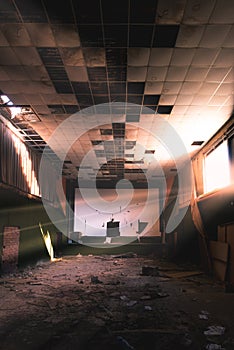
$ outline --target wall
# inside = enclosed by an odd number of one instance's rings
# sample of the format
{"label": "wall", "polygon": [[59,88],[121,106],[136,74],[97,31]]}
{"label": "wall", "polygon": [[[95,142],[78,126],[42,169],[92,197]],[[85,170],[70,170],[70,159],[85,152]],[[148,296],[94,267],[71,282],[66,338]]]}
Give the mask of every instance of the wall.
{"label": "wall", "polygon": [[202,196],[198,200],[198,204],[202,216],[203,222],[207,232],[209,239],[213,240],[217,240],[217,229],[218,225],[226,223],[233,222],[234,220],[234,184],[225,188],[215,191],[212,193]]}
{"label": "wall", "polygon": [[[41,203],[30,200],[26,200],[16,207],[11,207],[0,209],[0,233],[1,231],[0,240],[0,256],[2,252],[4,226],[18,226],[20,230],[19,251],[18,262],[20,268],[28,264],[34,264],[42,259],[49,259],[49,256],[46,250],[38,224],[41,223],[45,231],[48,230],[51,234],[53,245],[56,246],[56,241],[57,237],[56,235],[57,229],[50,221]],[[63,243],[66,243],[67,239],[63,235]],[[60,218],[63,218],[62,214]]]}
{"label": "wall", "polygon": [[[234,184],[215,191],[211,193],[204,194],[203,171],[203,165],[204,155],[210,151],[224,139],[230,136],[233,131],[233,115],[224,126],[201,148],[199,152],[192,157],[193,181],[194,185],[195,201],[192,199],[191,203],[197,203],[202,221],[195,223],[201,232],[199,234],[194,225],[191,213],[191,209],[190,206],[185,217],[175,230],[177,239],[177,247],[176,252],[173,247],[174,243],[174,233],[167,236],[168,240],[172,247],[173,254],[177,256],[181,256],[190,258],[194,256],[194,250],[196,255],[206,255],[205,242],[212,240],[217,240],[217,233],[218,225],[230,222],[234,222]],[[175,200],[175,196],[177,195],[176,188],[176,180],[170,191],[167,206],[164,215],[166,222],[170,216]],[[203,234],[204,239],[200,241],[200,249],[198,242],[198,237],[202,237]],[[217,172],[223,171],[221,170],[217,162]]]}

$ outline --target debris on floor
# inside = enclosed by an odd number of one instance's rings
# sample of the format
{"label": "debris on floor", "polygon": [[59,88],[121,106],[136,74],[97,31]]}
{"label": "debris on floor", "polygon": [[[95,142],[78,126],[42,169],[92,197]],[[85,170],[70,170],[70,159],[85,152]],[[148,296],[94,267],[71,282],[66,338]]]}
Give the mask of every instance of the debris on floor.
{"label": "debris on floor", "polygon": [[221,345],[215,344],[211,343],[213,344],[209,344],[206,346],[206,350],[225,350]]}
{"label": "debris on floor", "polygon": [[158,267],[144,266],[142,268],[142,275],[145,276],[160,276],[160,272]]}
{"label": "debris on floor", "polygon": [[207,330],[205,332],[204,330],[204,335],[209,336],[219,336],[223,335],[225,331],[225,327],[219,326],[209,326]]}
{"label": "debris on floor", "polygon": [[206,320],[208,320],[209,312],[208,312],[204,310],[202,310],[199,315],[199,319]]}
{"label": "debris on floor", "polygon": [[[170,349],[181,350],[187,349],[194,350],[234,350],[234,322],[233,313],[234,301],[232,295],[226,293],[221,285],[203,274],[198,274],[191,280],[187,278],[163,278],[160,274],[169,273],[188,273],[188,266],[185,271],[181,266],[154,258],[128,255],[115,256],[108,255],[96,256],[65,256],[55,263],[45,262],[11,275],[3,275],[0,279],[0,338],[1,350],[103,350],[112,350],[131,349],[138,350],[153,349],[166,350]],[[212,325],[207,327],[207,322]]]}

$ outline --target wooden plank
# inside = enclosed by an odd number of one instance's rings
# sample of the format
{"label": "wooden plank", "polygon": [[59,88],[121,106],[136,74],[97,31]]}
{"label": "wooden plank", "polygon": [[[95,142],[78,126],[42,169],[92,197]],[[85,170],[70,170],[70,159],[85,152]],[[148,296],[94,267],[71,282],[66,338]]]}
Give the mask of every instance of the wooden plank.
{"label": "wooden plank", "polygon": [[201,271],[182,271],[180,272],[169,272],[163,273],[166,277],[177,278],[185,278],[187,277],[199,275],[205,273]]}
{"label": "wooden plank", "polygon": [[210,241],[210,252],[212,260],[213,270],[216,277],[218,279],[221,281],[225,281],[226,279],[227,269],[229,254],[229,245],[226,243],[215,241]]}
{"label": "wooden plank", "polygon": [[234,285],[234,224],[230,224],[228,225],[227,226],[227,241],[230,247],[230,256],[228,272],[228,279],[230,283],[230,284]]}
{"label": "wooden plank", "polygon": [[217,279],[223,282],[226,280],[227,268],[227,264],[221,261],[217,260],[213,260],[213,267],[214,273]]}
{"label": "wooden plank", "polygon": [[217,238],[219,242],[226,242],[226,226],[224,225],[219,225],[218,227],[217,234]]}
{"label": "wooden plank", "polygon": [[210,251],[212,259],[218,260],[223,262],[226,263],[227,263],[228,259],[228,253],[229,245],[226,243],[215,241],[210,241]]}

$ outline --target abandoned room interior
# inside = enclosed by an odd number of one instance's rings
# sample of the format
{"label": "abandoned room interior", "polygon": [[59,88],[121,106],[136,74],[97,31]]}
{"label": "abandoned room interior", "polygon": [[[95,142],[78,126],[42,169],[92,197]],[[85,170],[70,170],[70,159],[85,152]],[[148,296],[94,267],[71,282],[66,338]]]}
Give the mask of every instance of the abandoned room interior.
{"label": "abandoned room interior", "polygon": [[147,350],[155,349],[234,350],[234,116],[233,112],[234,0],[0,0],[0,349],[5,350],[87,350],[124,349]]}

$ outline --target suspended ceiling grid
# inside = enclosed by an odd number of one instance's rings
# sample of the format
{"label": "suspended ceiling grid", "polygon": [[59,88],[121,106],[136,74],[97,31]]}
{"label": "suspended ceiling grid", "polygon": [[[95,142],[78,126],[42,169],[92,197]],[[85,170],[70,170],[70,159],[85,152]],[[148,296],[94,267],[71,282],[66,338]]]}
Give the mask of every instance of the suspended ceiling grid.
{"label": "suspended ceiling grid", "polygon": [[[104,179],[121,178],[138,179],[144,176],[140,168],[147,170],[150,166],[149,156],[161,160],[166,171],[170,171],[173,165],[156,139],[145,133],[144,127],[155,127],[155,116],[159,115],[173,125],[184,143],[188,152],[192,152],[200,147],[231,115],[233,108],[234,16],[234,2],[230,0],[158,0],[120,0],[116,2],[105,0],[68,1],[2,0],[0,4],[0,89],[16,105],[30,107],[35,113],[34,119],[18,120],[17,126],[21,129],[24,140],[37,151],[42,152],[46,142],[57,126],[71,115],[85,108],[102,103],[113,102],[127,102],[139,105],[139,110],[133,114],[125,114],[114,120],[114,124],[90,130],[72,146],[66,158],[64,173],[68,176],[75,178],[84,155],[93,147],[97,164],[107,163],[98,176]],[[116,141],[113,132],[115,122],[123,131],[121,136],[122,142],[117,153]],[[139,142],[146,148],[140,159],[136,146]],[[91,179],[94,177],[95,169],[91,166],[86,177]],[[65,133],[63,138],[58,141],[58,148],[68,141]],[[144,107],[150,108],[150,114],[144,114]],[[105,129],[111,129],[110,135],[105,135]]]}

